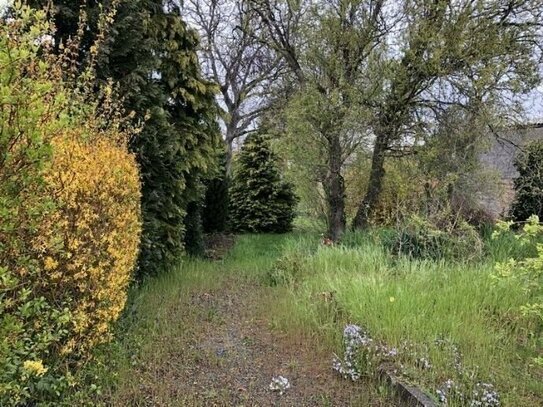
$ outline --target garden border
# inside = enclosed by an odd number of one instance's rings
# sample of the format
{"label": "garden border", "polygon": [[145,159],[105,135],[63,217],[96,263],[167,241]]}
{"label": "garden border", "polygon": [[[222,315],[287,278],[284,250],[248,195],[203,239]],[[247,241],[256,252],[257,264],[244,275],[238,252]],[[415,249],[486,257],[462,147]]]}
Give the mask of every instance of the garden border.
{"label": "garden border", "polygon": [[380,378],[390,386],[401,400],[406,403],[405,406],[420,407],[437,407],[437,404],[425,393],[420,389],[404,382],[396,376],[391,366],[384,364],[377,369]]}

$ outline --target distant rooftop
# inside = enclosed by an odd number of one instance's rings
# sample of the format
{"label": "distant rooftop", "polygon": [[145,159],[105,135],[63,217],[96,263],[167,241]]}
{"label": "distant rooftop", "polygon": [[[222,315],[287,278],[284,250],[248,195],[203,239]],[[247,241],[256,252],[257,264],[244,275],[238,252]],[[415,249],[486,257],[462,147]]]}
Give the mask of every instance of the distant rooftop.
{"label": "distant rooftop", "polygon": [[543,128],[543,118],[535,118],[527,121],[523,123],[516,123],[511,126],[511,127],[520,129],[527,128]]}

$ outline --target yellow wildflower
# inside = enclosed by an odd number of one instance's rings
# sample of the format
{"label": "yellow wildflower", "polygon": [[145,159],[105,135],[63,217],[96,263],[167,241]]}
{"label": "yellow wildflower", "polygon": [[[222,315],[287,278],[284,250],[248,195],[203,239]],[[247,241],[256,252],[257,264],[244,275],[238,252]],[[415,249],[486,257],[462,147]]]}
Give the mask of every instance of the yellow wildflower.
{"label": "yellow wildflower", "polygon": [[58,265],[58,262],[51,257],[46,257],[44,261],[44,264],[45,270],[49,271],[52,270],[56,269]]}
{"label": "yellow wildflower", "polygon": [[47,372],[48,368],[46,368],[43,364],[41,360],[37,360],[33,361],[32,360],[28,360],[23,363],[23,366],[24,370],[31,374],[33,374],[37,376],[42,376]]}
{"label": "yellow wildflower", "polygon": [[395,302],[395,297],[391,296],[389,299],[389,300],[391,303]]}

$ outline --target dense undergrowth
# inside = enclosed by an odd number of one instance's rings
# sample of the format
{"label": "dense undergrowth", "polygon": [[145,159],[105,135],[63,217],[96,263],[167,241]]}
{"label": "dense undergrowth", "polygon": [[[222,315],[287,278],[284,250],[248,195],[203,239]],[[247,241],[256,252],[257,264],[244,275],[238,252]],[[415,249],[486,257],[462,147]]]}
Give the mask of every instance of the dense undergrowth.
{"label": "dense undergrowth", "polygon": [[407,380],[421,386],[436,399],[448,397],[449,405],[496,405],[492,404],[470,404],[478,400],[474,393],[497,393],[502,406],[536,406],[543,401],[542,368],[537,359],[542,350],[540,319],[523,316],[521,311],[527,300],[526,290],[516,281],[503,281],[497,284],[494,277],[497,263],[511,258],[521,259],[535,254],[533,246],[522,245],[511,232],[496,239],[485,238],[482,257],[476,260],[466,260],[462,258],[437,260],[392,254],[382,240],[385,233],[381,232],[349,234],[342,245],[330,246],[320,245],[312,235],[289,238],[282,256],[267,276],[269,284],[287,286],[289,294],[278,307],[276,324],[283,329],[302,328],[335,343],[340,353],[340,325],[348,323],[360,325],[376,346],[392,350],[388,355],[378,354],[366,355],[362,373],[373,375],[379,363],[392,363]]}
{"label": "dense undergrowth", "polygon": [[536,406],[542,403],[543,387],[540,379],[543,371],[536,358],[541,352],[540,322],[522,316],[519,310],[526,302],[526,291],[513,281],[498,283],[492,277],[496,272],[495,264],[512,258],[521,259],[535,254],[534,247],[522,245],[512,232],[493,239],[485,232],[483,254],[478,260],[417,259],[392,253],[382,242],[383,232],[349,234],[342,245],[325,246],[316,230],[311,229],[284,235],[247,235],[239,237],[237,244],[225,259],[218,262],[199,260],[184,261],[179,267],[132,292],[131,301],[118,328],[118,341],[99,350],[97,361],[80,379],[86,390],[76,395],[76,401],[88,400],[89,382],[95,391],[90,397],[94,403],[121,400],[135,390],[131,388],[135,365],[156,363],[168,354],[167,338],[180,338],[193,328],[175,323],[175,310],[180,299],[196,288],[205,291],[220,287],[228,278],[254,285],[256,290],[267,286],[273,295],[263,297],[261,307],[274,330],[305,338],[329,353],[331,369],[333,354],[342,355],[342,331],[346,324],[358,324],[380,349],[387,349],[387,355],[372,351],[365,355],[361,375],[375,379],[376,368],[383,363],[392,364],[407,381],[419,385],[437,401],[441,391],[448,396],[449,405],[473,405],[474,393],[498,395],[502,406]]}

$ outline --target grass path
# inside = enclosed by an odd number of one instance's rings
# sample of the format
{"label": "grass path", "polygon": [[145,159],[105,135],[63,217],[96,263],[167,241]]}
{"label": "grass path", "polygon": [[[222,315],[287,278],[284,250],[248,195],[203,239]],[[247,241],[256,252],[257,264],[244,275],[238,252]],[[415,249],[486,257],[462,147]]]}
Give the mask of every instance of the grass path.
{"label": "grass path", "polygon": [[[112,372],[113,379],[102,385],[101,400],[108,405],[123,406],[391,406],[374,383],[351,383],[336,376],[330,367],[332,349],[302,332],[283,332],[272,327],[274,305],[282,295],[281,288],[268,287],[262,283],[263,277],[281,250],[282,237],[276,236],[242,237],[230,254],[223,261],[190,261],[162,277],[151,282],[135,293],[129,310],[122,324],[120,339],[112,351],[109,347],[101,362]],[[272,376],[282,375],[288,378],[292,387],[283,396],[268,390]]]}

